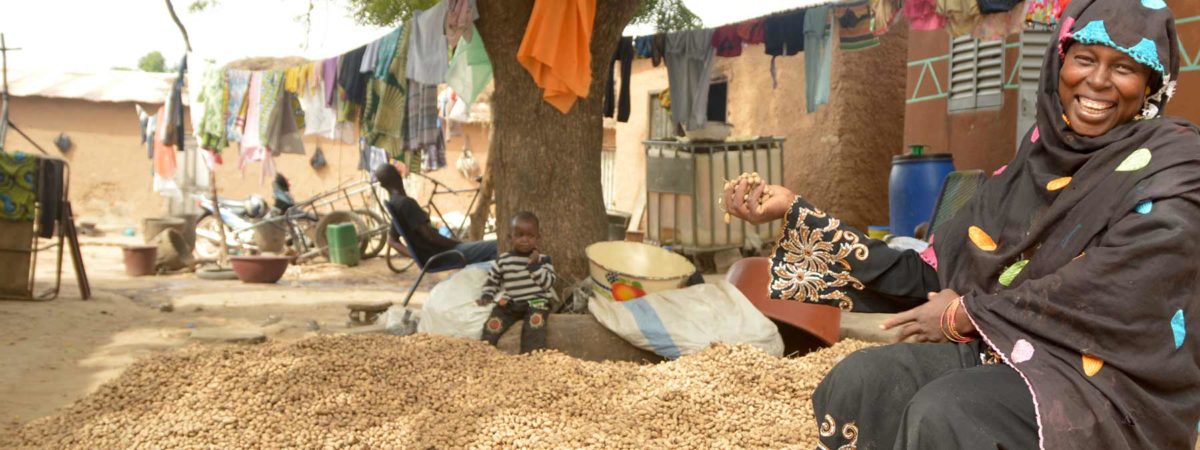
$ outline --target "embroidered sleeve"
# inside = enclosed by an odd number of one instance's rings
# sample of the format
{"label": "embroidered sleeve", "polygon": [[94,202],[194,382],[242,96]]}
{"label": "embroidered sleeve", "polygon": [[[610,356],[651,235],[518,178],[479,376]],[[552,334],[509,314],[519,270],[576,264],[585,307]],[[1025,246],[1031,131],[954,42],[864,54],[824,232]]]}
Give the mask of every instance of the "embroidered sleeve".
{"label": "embroidered sleeve", "polygon": [[813,207],[798,196],[786,217],[786,223],[772,258],[770,283],[770,294],[773,299],[800,301],[830,305],[846,310],[853,310],[854,303],[847,289],[864,290],[863,282],[851,274],[851,261],[864,261],[869,255],[869,247],[862,242],[865,238],[854,230],[842,227],[840,221]]}

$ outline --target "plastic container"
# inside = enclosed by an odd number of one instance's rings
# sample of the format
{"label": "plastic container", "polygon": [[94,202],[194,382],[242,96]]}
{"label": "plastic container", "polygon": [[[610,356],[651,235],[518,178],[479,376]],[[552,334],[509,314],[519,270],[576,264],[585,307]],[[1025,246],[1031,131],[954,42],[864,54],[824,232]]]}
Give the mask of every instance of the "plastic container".
{"label": "plastic container", "polygon": [[768,184],[778,185],[783,183],[783,138],[764,138],[748,141],[730,141],[718,143],[688,143],[669,141],[643,141],[646,151],[646,241],[669,245],[687,255],[757,245],[777,238],[783,225],[779,220],[756,226],[741,220],[724,221],[724,211],[718,203],[722,196],[726,180],[733,180],[743,173],[757,172]]}
{"label": "plastic container", "polygon": [[869,225],[868,228],[868,237],[872,239],[884,239],[889,233],[889,227],[880,225]]}
{"label": "plastic container", "polygon": [[935,154],[919,154],[920,148],[914,148],[914,154],[895,156],[889,180],[890,231],[892,235],[913,237],[915,229],[919,224],[930,221],[945,177],[954,170],[952,155],[943,153]]}
{"label": "plastic container", "polygon": [[156,273],[155,269],[157,256],[157,246],[143,245],[133,245],[123,247],[123,253],[125,269],[126,274],[132,276],[141,276],[152,275]]}
{"label": "plastic container", "polygon": [[328,252],[330,261],[334,263],[349,266],[354,266],[358,265],[361,256],[361,252],[359,248],[359,240],[355,226],[351,223],[329,224],[326,230],[326,236],[328,244]]}

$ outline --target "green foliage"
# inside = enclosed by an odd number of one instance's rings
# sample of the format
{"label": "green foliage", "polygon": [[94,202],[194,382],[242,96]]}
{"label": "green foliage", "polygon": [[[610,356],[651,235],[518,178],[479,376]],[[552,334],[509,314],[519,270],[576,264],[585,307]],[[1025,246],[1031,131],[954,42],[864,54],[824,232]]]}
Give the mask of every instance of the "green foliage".
{"label": "green foliage", "polygon": [[[362,24],[377,26],[393,26],[409,18],[414,11],[427,9],[435,5],[440,0],[349,0],[349,8],[356,21]],[[702,28],[702,21],[686,7],[682,0],[642,0],[631,23],[640,25],[651,24],[659,31],[665,32]],[[192,0],[188,10],[193,13],[204,11],[216,4],[221,0]],[[309,10],[307,14],[311,14],[313,0],[309,0]],[[601,6],[605,0],[598,0]]]}
{"label": "green foliage", "polygon": [[355,20],[359,23],[376,26],[392,26],[408,19],[414,11],[424,10],[436,5],[439,0],[349,0],[349,7]]}
{"label": "green foliage", "polygon": [[[354,18],[360,23],[376,26],[391,26],[409,18],[414,11],[427,9],[435,5],[440,0],[350,0],[349,5]],[[657,30],[665,32],[701,28],[702,24],[701,20],[685,6],[682,0],[642,0],[633,20],[633,24],[654,24]],[[602,7],[605,0],[598,0]],[[195,0],[200,2],[215,0]]]}
{"label": "green foliage", "polygon": [[166,72],[167,70],[164,57],[159,51],[153,51],[140,58],[137,65],[140,70],[147,72]]}
{"label": "green foliage", "polygon": [[659,32],[667,32],[703,28],[702,20],[685,6],[682,0],[642,0],[632,22],[639,25],[652,24]]}

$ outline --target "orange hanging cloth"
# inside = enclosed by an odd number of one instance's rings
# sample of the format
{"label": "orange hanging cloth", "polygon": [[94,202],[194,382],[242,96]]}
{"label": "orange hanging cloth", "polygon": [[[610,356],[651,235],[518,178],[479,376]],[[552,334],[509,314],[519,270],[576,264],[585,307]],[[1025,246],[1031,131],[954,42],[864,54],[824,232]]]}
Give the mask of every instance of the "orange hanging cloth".
{"label": "orange hanging cloth", "polygon": [[544,99],[564,114],[568,112],[578,98],[586,98],[591,82],[590,65],[591,59],[590,44],[596,9],[596,0],[535,0],[529,23],[517,55],[518,62],[529,71],[535,83],[544,90]]}

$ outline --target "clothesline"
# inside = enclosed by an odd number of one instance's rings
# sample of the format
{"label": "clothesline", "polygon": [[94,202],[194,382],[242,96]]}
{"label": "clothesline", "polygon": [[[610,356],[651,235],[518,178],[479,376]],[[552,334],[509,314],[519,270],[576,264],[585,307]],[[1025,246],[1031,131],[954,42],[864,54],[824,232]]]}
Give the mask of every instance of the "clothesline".
{"label": "clothesline", "polygon": [[821,2],[710,28],[637,36],[622,37],[614,56],[610,72],[618,61],[622,63],[623,82],[619,100],[614,101],[613,82],[609,83],[605,107],[606,115],[623,122],[628,119],[629,66],[633,57],[650,58],[655,67],[666,61],[670,88],[662,97],[664,106],[671,110],[672,119],[691,130],[705,126],[708,90],[713,56],[739,57],[747,44],[763,44],[765,54],[772,56],[771,67],[773,86],[778,88],[775,57],[794,55],[807,49],[817,51],[805,58],[805,86],[808,112],[815,112],[818,106],[828,102],[832,53],[832,27],[837,26],[841,51],[859,51],[879,46],[879,37],[885,34],[902,18],[906,18],[911,29],[924,31],[945,29],[954,37],[970,34],[979,39],[994,40],[1020,32],[1032,24],[1052,25],[1071,0],[847,0],[838,2]]}
{"label": "clothesline", "polygon": [[[239,169],[251,162],[263,162],[263,180],[274,174],[273,157],[283,153],[305,154],[303,135],[315,135],[352,144],[356,135],[362,153],[379,150],[417,170],[435,170],[446,165],[442,111],[450,111],[451,103],[439,109],[438,85],[445,83],[458,93],[448,98],[470,104],[490,80],[491,68],[480,38],[474,34],[473,21],[478,17],[473,0],[446,0],[427,10],[415,12],[410,20],[369,43],[333,57],[259,70],[248,70],[225,66],[194,67],[187,75],[192,96],[194,130],[200,147],[206,151],[207,159],[220,164],[222,150],[237,141]],[[172,141],[149,146],[163,178],[169,178],[175,168],[166,154]],[[147,120],[160,128],[169,120]],[[451,48],[455,49],[453,58],[448,57]],[[314,162],[322,156],[313,154]]]}

